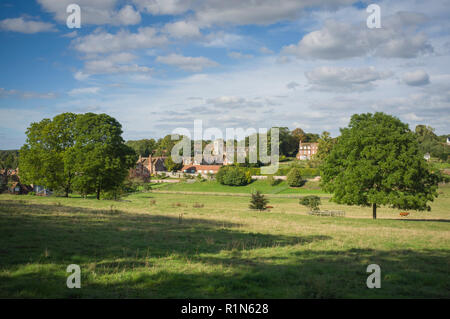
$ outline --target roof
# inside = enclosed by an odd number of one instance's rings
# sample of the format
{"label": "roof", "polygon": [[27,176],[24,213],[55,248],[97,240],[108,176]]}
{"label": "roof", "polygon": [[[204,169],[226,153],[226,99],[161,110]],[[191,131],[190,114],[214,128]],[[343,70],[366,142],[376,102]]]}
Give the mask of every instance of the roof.
{"label": "roof", "polygon": [[137,164],[143,164],[144,166],[148,166],[149,164],[150,158],[153,164],[160,160],[165,160],[167,157],[162,156],[158,157],[153,157],[149,156],[151,157],[140,157],[137,162]]}
{"label": "roof", "polygon": [[181,169],[182,171],[195,169],[195,171],[204,170],[208,170],[217,171],[223,166],[221,165],[184,165],[182,169]]}

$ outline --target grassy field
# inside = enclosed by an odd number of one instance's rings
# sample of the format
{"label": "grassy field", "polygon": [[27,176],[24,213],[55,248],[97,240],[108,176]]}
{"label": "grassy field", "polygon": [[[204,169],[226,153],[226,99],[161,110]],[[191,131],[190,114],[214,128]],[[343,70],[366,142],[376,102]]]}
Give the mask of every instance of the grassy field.
{"label": "grassy field", "polygon": [[215,181],[209,181],[189,183],[185,182],[175,183],[166,183],[163,185],[159,184],[157,189],[165,191],[192,192],[209,192],[249,194],[255,190],[258,190],[264,194],[326,194],[320,188],[317,182],[308,181],[304,186],[297,188],[290,188],[285,181],[281,181],[278,185],[272,186],[265,180],[256,180],[250,184],[243,186],[232,186],[222,185]]}
{"label": "grassy field", "polygon": [[[296,199],[270,197],[271,212],[256,212],[248,209],[248,197],[145,193],[136,193],[119,202],[93,199],[0,195],[0,297],[53,298],[130,298],[134,297],[157,298],[358,298],[450,297],[450,187],[440,187],[440,197],[435,201],[431,212],[411,212],[410,216],[400,219],[398,210],[379,208],[379,220],[371,220],[371,208],[340,206],[324,200],[322,209],[346,210],[346,218],[309,216]],[[66,284],[66,266],[77,263],[82,268],[81,289],[67,289]],[[381,265],[381,289],[366,288],[367,266],[373,263]]]}

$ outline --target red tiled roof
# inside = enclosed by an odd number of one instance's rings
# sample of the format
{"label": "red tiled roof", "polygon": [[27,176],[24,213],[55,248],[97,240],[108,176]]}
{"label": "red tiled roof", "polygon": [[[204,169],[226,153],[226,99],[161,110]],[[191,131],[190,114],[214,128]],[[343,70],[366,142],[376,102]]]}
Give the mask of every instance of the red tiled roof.
{"label": "red tiled roof", "polygon": [[204,171],[205,170],[210,171],[210,170],[214,171],[218,171],[222,166],[223,165],[186,165],[180,170],[184,171],[187,170],[191,170],[195,169],[195,171],[199,171],[200,170]]}

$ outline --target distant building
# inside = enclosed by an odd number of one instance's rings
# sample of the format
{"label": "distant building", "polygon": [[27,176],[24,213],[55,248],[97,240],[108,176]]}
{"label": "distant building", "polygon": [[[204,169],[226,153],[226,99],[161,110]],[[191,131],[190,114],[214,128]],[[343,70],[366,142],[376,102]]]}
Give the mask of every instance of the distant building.
{"label": "distant building", "polygon": [[450,145],[450,137],[447,137],[446,141],[447,145]]}
{"label": "distant building", "polygon": [[316,154],[318,150],[318,143],[302,143],[302,141],[300,141],[299,144],[299,150],[297,155],[297,159],[302,160],[309,160],[313,157],[312,156]]}
{"label": "distant building", "polygon": [[151,156],[147,157],[143,157],[139,156],[139,158],[136,164],[135,168],[130,170],[130,176],[135,177],[147,178],[154,174],[158,172],[162,172],[167,171],[165,164],[165,159],[168,157],[153,157]]}
{"label": "distant building", "polygon": [[184,173],[197,174],[195,173],[206,174],[210,173],[212,174],[216,174],[222,166],[223,165],[184,165],[181,171]]}

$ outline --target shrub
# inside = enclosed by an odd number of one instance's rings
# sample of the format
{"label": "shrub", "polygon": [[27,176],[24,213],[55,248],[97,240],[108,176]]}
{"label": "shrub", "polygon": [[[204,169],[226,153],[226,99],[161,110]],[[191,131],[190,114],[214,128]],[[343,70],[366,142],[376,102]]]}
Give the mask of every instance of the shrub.
{"label": "shrub", "polygon": [[249,208],[257,210],[262,211],[267,209],[268,199],[258,191],[255,192],[251,194],[250,204]]}
{"label": "shrub", "polygon": [[246,178],[247,185],[248,183],[249,185],[252,181],[252,175],[250,171],[248,169],[245,174]]}
{"label": "shrub", "polygon": [[303,182],[303,180],[299,168],[292,168],[289,172],[287,176],[287,184],[291,187],[298,187],[302,186]]}
{"label": "shrub", "polygon": [[273,175],[269,175],[267,178],[267,181],[270,186],[275,186],[280,183],[280,180],[276,179],[275,179]]}
{"label": "shrub", "polygon": [[251,175],[250,171],[246,171],[242,168],[230,166],[222,166],[216,175],[216,179],[220,184],[224,185],[237,186],[241,186],[249,184],[251,181]]}
{"label": "shrub", "polygon": [[309,195],[311,196],[307,196],[300,198],[299,203],[300,204],[307,207],[312,211],[317,212],[315,211],[319,211],[319,206],[321,203],[320,197],[313,195]]}

